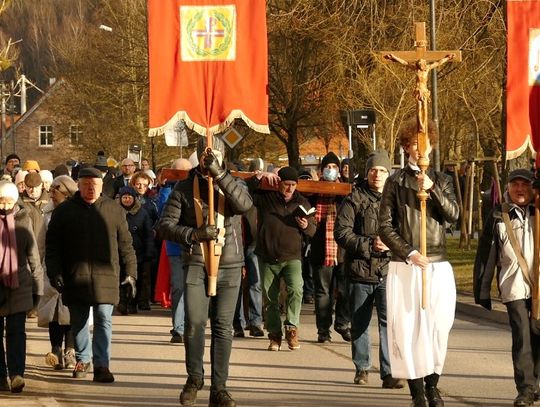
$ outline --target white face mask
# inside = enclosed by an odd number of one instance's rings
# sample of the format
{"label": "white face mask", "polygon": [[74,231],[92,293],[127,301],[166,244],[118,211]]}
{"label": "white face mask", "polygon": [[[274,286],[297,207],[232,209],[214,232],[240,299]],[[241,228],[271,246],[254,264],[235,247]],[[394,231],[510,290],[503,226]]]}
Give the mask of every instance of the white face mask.
{"label": "white face mask", "polygon": [[338,170],[333,168],[325,168],[323,171],[323,178],[328,181],[335,181],[338,177]]}

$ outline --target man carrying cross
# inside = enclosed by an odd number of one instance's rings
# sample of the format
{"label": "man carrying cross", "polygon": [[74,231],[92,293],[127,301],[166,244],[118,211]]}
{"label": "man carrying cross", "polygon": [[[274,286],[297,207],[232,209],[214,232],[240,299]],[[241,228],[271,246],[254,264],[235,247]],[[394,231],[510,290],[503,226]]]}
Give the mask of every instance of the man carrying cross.
{"label": "man carrying cross", "polygon": [[[414,407],[426,407],[426,397],[430,407],[445,406],[437,387],[446,356],[448,335],[454,320],[456,292],[452,268],[446,257],[445,222],[453,223],[458,219],[459,211],[451,178],[442,173],[429,170],[424,174],[420,173],[417,163],[419,158],[416,121],[411,119],[402,129],[399,140],[408,158],[408,165],[388,178],[383,191],[379,214],[379,236],[392,253],[387,280],[387,326],[391,371],[394,377],[407,378]],[[428,238],[427,255],[420,254],[420,219],[417,192],[422,189],[428,192],[426,225]],[[427,308],[421,309],[422,269],[426,270]],[[430,124],[428,133],[431,144],[436,143],[438,138],[435,126]]]}

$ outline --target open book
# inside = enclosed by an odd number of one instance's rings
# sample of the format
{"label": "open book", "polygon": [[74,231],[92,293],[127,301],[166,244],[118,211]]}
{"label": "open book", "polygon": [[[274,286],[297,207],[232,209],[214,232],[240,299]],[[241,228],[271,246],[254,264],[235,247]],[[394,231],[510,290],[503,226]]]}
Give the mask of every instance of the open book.
{"label": "open book", "polygon": [[316,214],[316,209],[317,208],[313,207],[308,210],[307,211],[303,205],[299,205],[293,212],[293,216],[299,216],[297,217],[307,218],[312,216]]}

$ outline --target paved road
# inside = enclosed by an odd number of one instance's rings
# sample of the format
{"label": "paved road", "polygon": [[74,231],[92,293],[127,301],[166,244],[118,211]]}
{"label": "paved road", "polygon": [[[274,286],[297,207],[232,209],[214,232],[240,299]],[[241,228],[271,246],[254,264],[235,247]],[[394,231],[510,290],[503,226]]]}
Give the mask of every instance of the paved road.
{"label": "paved road", "polygon": [[[43,357],[49,349],[47,329],[36,328],[35,319],[28,322],[27,386],[21,395],[0,394],[0,406],[14,407],[127,406],[179,406],[178,395],[185,378],[183,345],[169,344],[169,312],[155,307],[152,311],[132,316],[114,316],[112,369],[117,381],[109,385],[94,384],[90,379],[72,379],[69,371],[55,371],[44,365]],[[376,328],[372,329],[374,366],[369,385],[359,386],[352,383],[354,368],[350,360],[350,346],[334,333],[334,343],[322,345],[317,343],[313,306],[304,306],[301,329],[302,349],[295,351],[267,352],[267,338],[251,338],[235,339],[228,386],[239,406],[265,407],[294,406],[371,406],[404,407],[411,403],[407,390],[383,390],[378,375],[377,341]],[[445,396],[446,406],[511,406],[515,393],[512,375],[510,347],[510,333],[505,325],[478,319],[473,316],[459,313],[451,333],[448,356],[440,387]],[[208,406],[208,384],[199,393],[198,406]]]}

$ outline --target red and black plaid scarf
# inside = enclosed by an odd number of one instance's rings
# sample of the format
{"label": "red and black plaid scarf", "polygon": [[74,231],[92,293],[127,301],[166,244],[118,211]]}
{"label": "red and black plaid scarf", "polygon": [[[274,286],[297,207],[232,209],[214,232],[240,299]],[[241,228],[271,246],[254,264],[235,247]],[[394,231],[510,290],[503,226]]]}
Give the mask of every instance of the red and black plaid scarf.
{"label": "red and black plaid scarf", "polygon": [[318,224],[325,221],[325,255],[324,266],[332,266],[337,265],[337,255],[338,247],[333,234],[337,210],[336,211],[335,196],[329,196],[321,195],[317,198],[316,209],[316,214],[315,216]]}

